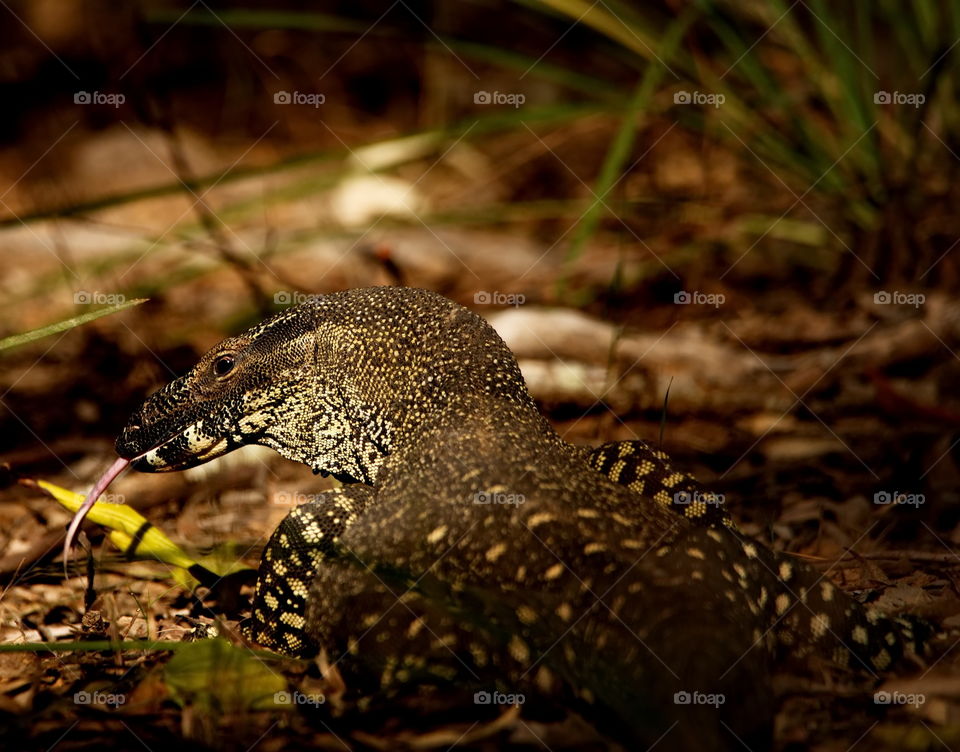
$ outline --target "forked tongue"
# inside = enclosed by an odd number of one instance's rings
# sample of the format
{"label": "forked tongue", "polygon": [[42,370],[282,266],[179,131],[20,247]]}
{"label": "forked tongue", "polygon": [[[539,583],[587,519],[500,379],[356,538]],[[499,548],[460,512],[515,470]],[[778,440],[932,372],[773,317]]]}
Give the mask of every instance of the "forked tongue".
{"label": "forked tongue", "polygon": [[63,553],[64,569],[65,575],[69,577],[67,572],[72,544],[81,524],[100,496],[120,473],[130,464],[130,459],[118,458],[104,473],[97,482],[73,517],[66,534]]}

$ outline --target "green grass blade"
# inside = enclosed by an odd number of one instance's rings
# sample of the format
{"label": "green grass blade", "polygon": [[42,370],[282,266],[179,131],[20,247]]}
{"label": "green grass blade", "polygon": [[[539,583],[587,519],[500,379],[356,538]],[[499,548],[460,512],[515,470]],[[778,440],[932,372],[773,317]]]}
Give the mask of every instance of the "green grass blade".
{"label": "green grass blade", "polygon": [[10,336],[0,340],[0,350],[16,347],[47,336],[71,329],[107,315],[144,303],[147,299],[133,299],[52,324],[20,334]]}
{"label": "green grass blade", "polygon": [[[570,262],[579,257],[585,244],[596,230],[607,196],[621,175],[623,167],[631,152],[636,135],[642,121],[641,112],[647,108],[667,69],[658,63],[651,63],[637,85],[626,107],[622,123],[607,153],[594,189],[595,197],[583,219],[565,256],[565,261]],[[659,54],[667,61],[671,58],[681,38],[692,20],[692,15],[687,13],[675,22],[664,37]]]}

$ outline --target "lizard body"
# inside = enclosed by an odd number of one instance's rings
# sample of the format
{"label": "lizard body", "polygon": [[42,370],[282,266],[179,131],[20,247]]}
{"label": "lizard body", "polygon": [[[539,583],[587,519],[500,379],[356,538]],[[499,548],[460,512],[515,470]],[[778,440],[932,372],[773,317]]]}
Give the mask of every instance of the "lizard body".
{"label": "lizard body", "polygon": [[[679,747],[722,748],[769,737],[772,708],[767,678],[773,661],[787,652],[800,656],[815,651],[867,671],[884,670],[918,639],[911,623],[870,614],[817,572],[741,535],[714,497],[643,442],[618,442],[590,450],[566,444],[536,409],[510,350],[482,318],[437,294],[408,288],[371,288],[332,294],[292,308],[213,348],[190,372],[158,391],[133,415],[116,444],[119,455],[144,471],[178,470],[204,462],[244,444],[260,443],[350,484],[290,512],[264,550],[248,633],[258,643],[288,654],[309,655],[322,647],[346,666],[358,687],[370,690],[420,682],[515,687],[566,697],[616,736],[648,745],[669,731]],[[682,703],[696,693],[726,699],[722,707]]]}

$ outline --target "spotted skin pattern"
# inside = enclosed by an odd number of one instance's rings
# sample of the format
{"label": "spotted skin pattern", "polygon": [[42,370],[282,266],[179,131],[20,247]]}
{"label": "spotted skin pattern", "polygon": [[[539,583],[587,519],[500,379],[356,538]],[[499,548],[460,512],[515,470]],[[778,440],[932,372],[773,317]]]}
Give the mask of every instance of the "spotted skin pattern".
{"label": "spotted skin pattern", "polygon": [[712,527],[734,527],[734,522],[723,505],[723,496],[709,492],[693,477],[673,468],[667,454],[642,440],[632,440],[607,443],[593,449],[588,453],[588,463],[592,468],[641,497],[649,498],[687,518],[694,524]]}
{"label": "spotted skin pattern", "polygon": [[[743,536],[730,521],[719,497],[671,467],[667,456],[642,442],[617,442],[589,450],[564,443],[535,407],[511,352],[483,319],[434,293],[406,288],[372,288],[333,294],[293,308],[212,349],[194,369],[147,400],[118,439],[118,452],[149,472],[197,465],[242,443],[260,443],[350,483],[290,512],[264,550],[248,633],[255,642],[286,654],[308,656],[323,648],[360,695],[427,683],[463,688],[496,686],[550,696],[580,709],[609,735],[648,745],[670,731],[676,748],[732,749],[736,738],[764,747],[773,713],[769,666],[782,657],[817,653],[868,672],[885,670],[919,639],[912,624],[867,612],[818,572]],[[676,702],[682,692],[719,693],[730,699],[722,708]]]}

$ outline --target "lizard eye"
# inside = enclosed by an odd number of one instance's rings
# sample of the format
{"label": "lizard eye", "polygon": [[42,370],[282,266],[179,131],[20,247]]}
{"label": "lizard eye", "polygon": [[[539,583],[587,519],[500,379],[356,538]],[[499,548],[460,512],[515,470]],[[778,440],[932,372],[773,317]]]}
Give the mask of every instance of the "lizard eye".
{"label": "lizard eye", "polygon": [[236,363],[235,359],[233,355],[226,354],[220,356],[214,360],[212,367],[213,373],[219,378],[227,376],[234,370]]}

